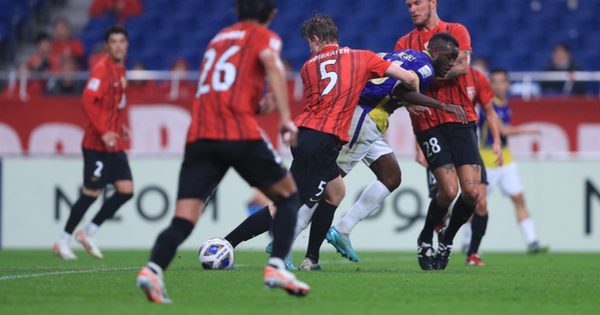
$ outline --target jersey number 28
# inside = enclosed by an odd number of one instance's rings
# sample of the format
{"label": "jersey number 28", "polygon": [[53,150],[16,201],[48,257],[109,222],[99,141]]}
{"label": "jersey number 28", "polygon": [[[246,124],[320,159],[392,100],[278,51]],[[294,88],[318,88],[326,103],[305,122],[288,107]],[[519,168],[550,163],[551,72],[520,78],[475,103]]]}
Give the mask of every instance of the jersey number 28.
{"label": "jersey number 28", "polygon": [[[227,91],[232,86],[236,79],[237,71],[234,64],[227,61],[240,50],[240,46],[236,46],[234,45],[227,49],[218,59],[215,65],[215,61],[217,57],[217,51],[213,48],[206,51],[204,55],[205,62],[201,72],[198,90],[195,97],[198,97],[211,91],[211,87],[215,91]],[[209,71],[213,68],[214,64],[214,69],[210,83],[206,82]]]}

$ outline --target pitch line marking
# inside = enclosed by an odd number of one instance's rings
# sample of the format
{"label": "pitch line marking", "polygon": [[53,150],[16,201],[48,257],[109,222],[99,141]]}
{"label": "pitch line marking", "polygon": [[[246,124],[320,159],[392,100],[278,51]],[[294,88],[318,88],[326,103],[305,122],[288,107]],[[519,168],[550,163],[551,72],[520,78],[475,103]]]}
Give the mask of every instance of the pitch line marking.
{"label": "pitch line marking", "polygon": [[63,271],[31,274],[16,275],[6,276],[0,277],[0,281],[24,278],[37,277],[47,276],[60,275],[68,274],[89,273],[101,272],[114,271],[119,271],[136,270],[140,267],[128,267],[126,268],[108,268],[98,269],[76,270]]}

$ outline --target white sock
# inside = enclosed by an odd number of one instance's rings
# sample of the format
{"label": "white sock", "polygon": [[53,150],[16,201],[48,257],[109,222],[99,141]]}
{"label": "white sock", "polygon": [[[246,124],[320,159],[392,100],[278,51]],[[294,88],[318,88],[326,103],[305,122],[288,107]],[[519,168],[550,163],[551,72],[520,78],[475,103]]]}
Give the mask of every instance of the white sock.
{"label": "white sock", "polygon": [[346,234],[350,234],[351,230],[362,220],[379,207],[380,203],[391,193],[382,182],[375,180],[363,191],[359,198],[342,220],[335,224],[334,227],[339,233]]}
{"label": "white sock", "polygon": [[297,214],[297,223],[295,228],[295,232],[293,240],[295,241],[295,240],[302,231],[305,230],[310,222],[313,215],[318,205],[318,203],[311,208],[310,208],[306,205],[302,205]]}
{"label": "white sock", "polygon": [[270,265],[278,269],[279,270],[285,270],[285,265],[284,261],[280,258],[275,257],[271,257],[268,261],[268,265]]}
{"label": "white sock", "polygon": [[99,226],[92,222],[90,222],[84,229],[84,233],[89,236],[94,236]]}
{"label": "white sock", "polygon": [[467,222],[462,226],[464,238],[463,241],[463,245],[468,252],[472,235],[472,233],[471,222]]}
{"label": "white sock", "polygon": [[71,239],[71,234],[64,231],[60,234],[59,241],[58,241],[61,246],[66,245],[68,246],[69,245],[70,237]]}
{"label": "white sock", "polygon": [[520,227],[527,244],[529,245],[536,241],[536,237],[534,225],[532,218],[528,218],[520,222]]}
{"label": "white sock", "polygon": [[147,263],[147,267],[148,267],[153,271],[159,276],[162,277],[163,273],[163,269],[158,265],[155,263],[150,261],[150,262]]}

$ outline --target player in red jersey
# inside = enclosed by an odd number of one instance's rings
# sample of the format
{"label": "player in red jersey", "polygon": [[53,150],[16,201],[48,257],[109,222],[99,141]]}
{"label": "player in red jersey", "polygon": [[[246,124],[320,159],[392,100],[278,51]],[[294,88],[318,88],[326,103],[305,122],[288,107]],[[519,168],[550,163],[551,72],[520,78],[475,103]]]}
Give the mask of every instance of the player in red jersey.
{"label": "player in red jersey", "polygon": [[133,196],[133,186],[132,177],[127,158],[123,150],[122,140],[127,140],[129,132],[123,121],[124,111],[126,104],[125,94],[126,82],[124,62],[128,45],[128,33],[123,27],[115,25],[110,27],[106,30],[104,38],[107,55],[92,70],[82,97],[83,109],[90,122],[85,132],[82,144],[84,161],[84,185],[80,197],[73,206],[64,230],[59,239],[54,245],[53,251],[64,259],[77,259],[69,247],[69,241],[72,233],[81,220],[87,210],[100,194],[106,184],[111,183],[115,186],[116,191],[110,198],[106,200],[101,209],[92,221],[83,229],[78,231],[75,235],[76,240],[82,243],[87,251],[96,258],[104,257],[93,240],[93,236],[98,228],[106,219],[111,218],[122,205]]}
{"label": "player in red jersey", "polygon": [[[304,94],[307,104],[295,121],[299,128],[297,146],[292,148],[293,161],[290,169],[299,188],[301,205],[300,212],[316,208],[319,203],[319,210],[313,214],[313,227],[317,224],[326,224],[325,228],[318,228],[318,236],[311,228],[311,239],[305,260],[308,266],[318,266],[319,250],[332,221],[334,212],[345,195],[345,186],[337,166],[336,160],[342,146],[349,141],[349,128],[361,91],[370,79],[384,77],[392,77],[398,79],[410,90],[417,90],[418,81],[412,73],[380,58],[373,52],[340,47],[337,27],[331,17],[325,14],[315,13],[311,19],[301,25],[301,36],[307,40],[313,55],[301,68],[301,75],[305,89]],[[269,207],[265,207],[251,216],[225,237],[235,247],[241,242],[247,240],[268,230],[271,219]]]}
{"label": "player in red jersey", "polygon": [[178,198],[174,217],[170,225],[157,238],[148,263],[138,274],[137,285],[147,296],[150,301],[161,303],[170,303],[163,281],[163,273],[172,260],[178,247],[190,234],[199,218],[206,200],[213,192],[229,168],[233,167],[250,185],[258,188],[278,205],[273,224],[273,252],[263,275],[263,280],[267,286],[283,288],[291,295],[303,296],[309,293],[310,288],[285,269],[283,259],[290,249],[295,225],[298,194],[294,180],[282,164],[280,158],[269,143],[261,137],[255,116],[259,109],[259,103],[267,76],[280,113],[279,131],[285,139],[289,135],[291,144],[295,145],[297,129],[291,119],[283,66],[279,54],[282,44],[279,37],[267,28],[276,13],[275,0],[235,0],[239,22],[222,30],[213,37],[206,50],[201,68],[198,90],[193,106],[192,118],[179,179]]}
{"label": "player in red jersey", "polygon": [[[445,32],[454,36],[460,43],[460,54],[453,68],[444,79],[434,81],[425,94],[443,103],[457,104],[463,106],[470,123],[465,125],[459,123],[454,116],[434,109],[431,115],[411,116],[414,131],[419,144],[439,186],[439,193],[430,203],[424,227],[418,239],[418,257],[421,268],[425,270],[445,269],[449,260],[454,238],[458,230],[473,214],[479,195],[482,161],[478,151],[476,128],[477,114],[467,92],[464,75],[468,73],[472,52],[469,34],[464,26],[454,23],[447,23],[440,20],[437,14],[437,0],[407,0],[406,3],[416,29],[398,40],[395,50],[404,49],[425,50],[429,40],[436,33]],[[434,228],[441,223],[447,212],[448,207],[458,194],[460,184],[461,193],[453,209],[449,226],[439,232],[440,240],[437,254],[434,259],[432,243]]]}

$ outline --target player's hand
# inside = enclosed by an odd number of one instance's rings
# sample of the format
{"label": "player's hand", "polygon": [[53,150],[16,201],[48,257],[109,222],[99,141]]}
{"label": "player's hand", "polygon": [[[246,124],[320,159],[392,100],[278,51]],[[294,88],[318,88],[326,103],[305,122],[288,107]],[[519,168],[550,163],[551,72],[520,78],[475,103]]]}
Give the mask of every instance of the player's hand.
{"label": "player's hand", "polygon": [[290,119],[286,120],[280,121],[279,126],[279,131],[282,137],[284,143],[290,146],[291,147],[295,147],[296,145],[298,130],[296,126]]}
{"label": "player's hand", "polygon": [[102,137],[102,139],[106,146],[110,147],[108,148],[113,148],[116,146],[117,142],[117,141],[120,137],[119,136],[116,132],[112,131],[107,131]]}
{"label": "player's hand", "polygon": [[259,103],[259,107],[258,114],[261,115],[265,115],[269,114],[275,110],[277,109],[277,104],[275,100],[275,98],[272,92],[267,92],[263,97]]}
{"label": "player's hand", "polygon": [[421,147],[417,147],[416,157],[415,161],[424,166],[424,167],[428,167],[428,164],[423,152],[420,148]]}
{"label": "player's hand", "polygon": [[449,104],[445,104],[445,105],[443,109],[444,112],[454,114],[458,121],[464,124],[468,123],[468,119],[466,113],[462,107],[460,106]]}
{"label": "player's hand", "polygon": [[501,143],[498,141],[499,142],[494,142],[494,144],[492,146],[493,151],[496,156],[496,160],[495,162],[497,166],[503,166],[504,161],[501,147]]}
{"label": "player's hand", "polygon": [[124,141],[129,141],[131,132],[129,128],[124,124],[122,124],[122,130],[121,139]]}
{"label": "player's hand", "polygon": [[410,114],[417,116],[423,113],[427,113],[430,115],[432,114],[431,110],[427,107],[415,105],[406,105],[405,107]]}

